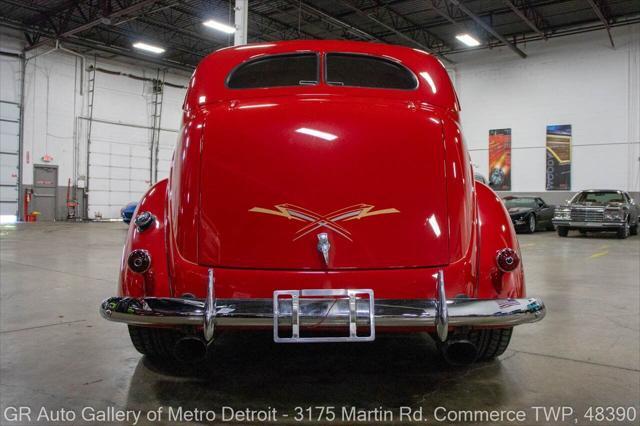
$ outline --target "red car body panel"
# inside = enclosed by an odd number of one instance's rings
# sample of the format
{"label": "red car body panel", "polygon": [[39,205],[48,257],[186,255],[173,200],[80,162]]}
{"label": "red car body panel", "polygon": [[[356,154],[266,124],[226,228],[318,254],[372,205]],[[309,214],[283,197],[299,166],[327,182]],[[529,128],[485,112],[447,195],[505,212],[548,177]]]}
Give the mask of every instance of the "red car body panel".
{"label": "red car body panel", "polygon": [[[201,160],[208,171],[201,174],[200,223],[198,243],[198,263],[218,267],[278,269],[355,269],[437,266],[449,263],[448,236],[446,232],[447,212],[443,145],[441,124],[437,114],[425,108],[409,111],[405,101],[383,100],[372,103],[368,99],[319,97],[304,99],[286,97],[278,100],[239,101],[234,108],[220,105],[210,109],[205,124]],[[328,230],[318,224],[329,220],[332,254],[327,268],[316,248],[316,233]],[[300,131],[321,130],[330,141]],[[397,191],[407,185],[414,187],[413,191]],[[287,214],[304,213],[304,220]],[[258,104],[268,107],[243,109]]]}
{"label": "red car body panel", "polygon": [[[521,263],[513,272],[503,273],[496,267],[496,251],[508,247],[520,252],[509,216],[496,194],[484,184],[475,182],[459,123],[457,99],[444,67],[433,57],[416,49],[370,43],[334,41],[303,41],[271,43],[223,49],[205,58],[193,75],[184,105],[184,117],[169,179],[156,184],[141,201],[137,211],[149,211],[158,219],[151,229],[141,232],[131,225],[123,259],[136,248],[146,248],[152,257],[152,268],[142,275],[131,272],[122,261],[120,295],[205,298],[208,268],[216,270],[216,298],[272,298],[274,290],[327,289],[374,289],[376,299],[435,299],[437,270],[445,271],[447,297],[501,298],[526,296]],[[236,66],[257,56],[301,51],[318,53],[322,65],[325,52],[347,52],[387,57],[404,65],[415,74],[420,84],[416,90],[395,90],[329,86],[321,78],[318,85],[277,88],[230,90],[224,85],[228,75]],[[333,253],[326,265],[316,249],[317,232],[328,232]],[[327,140],[297,130],[314,129],[336,138]]]}

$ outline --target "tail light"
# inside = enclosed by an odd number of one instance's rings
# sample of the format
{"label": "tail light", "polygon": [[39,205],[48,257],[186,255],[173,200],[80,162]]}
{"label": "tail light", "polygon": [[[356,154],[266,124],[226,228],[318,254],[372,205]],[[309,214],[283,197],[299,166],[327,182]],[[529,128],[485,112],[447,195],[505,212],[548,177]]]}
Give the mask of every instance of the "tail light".
{"label": "tail light", "polygon": [[151,263],[151,258],[149,254],[146,250],[136,249],[131,252],[128,257],[128,267],[134,272],[138,273],[142,273],[146,272],[149,268]]}
{"label": "tail light", "polygon": [[513,249],[509,248],[505,248],[498,251],[496,257],[496,262],[499,269],[504,272],[510,272],[517,268],[520,262],[519,256]]}
{"label": "tail light", "polygon": [[147,211],[144,211],[135,218],[134,222],[139,232],[143,231],[150,227],[155,221],[154,215]]}

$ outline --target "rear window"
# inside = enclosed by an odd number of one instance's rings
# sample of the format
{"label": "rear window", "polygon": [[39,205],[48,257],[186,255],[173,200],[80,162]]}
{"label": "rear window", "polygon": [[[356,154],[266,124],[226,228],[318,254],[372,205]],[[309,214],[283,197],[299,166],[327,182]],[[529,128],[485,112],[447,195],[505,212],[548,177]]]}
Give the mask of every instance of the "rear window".
{"label": "rear window", "polygon": [[381,58],[363,55],[333,53],[327,54],[326,61],[326,78],[327,84],[333,85],[391,89],[411,90],[417,88],[417,81],[413,73],[401,65],[389,60]]}
{"label": "rear window", "polygon": [[232,89],[244,89],[274,87],[309,85],[318,84],[318,59],[315,53],[308,54],[280,55],[266,57],[253,60],[241,65],[232,72],[228,79],[227,86]]}

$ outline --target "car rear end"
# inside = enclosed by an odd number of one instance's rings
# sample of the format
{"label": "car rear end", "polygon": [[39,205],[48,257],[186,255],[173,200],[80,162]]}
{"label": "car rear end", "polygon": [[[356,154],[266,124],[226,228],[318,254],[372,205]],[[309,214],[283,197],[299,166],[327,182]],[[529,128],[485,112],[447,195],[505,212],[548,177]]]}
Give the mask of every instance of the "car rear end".
{"label": "car rear end", "polygon": [[[458,127],[457,102],[445,69],[432,57],[412,49],[364,43],[300,42],[240,47],[219,51],[203,61],[194,75],[185,105],[185,120],[169,182],[154,188],[142,201],[138,211],[148,211],[158,220],[148,229],[131,228],[123,262],[122,296],[104,301],[101,311],[106,318],[138,326],[200,326],[205,341],[211,341],[215,330],[225,328],[266,328],[272,330],[276,342],[366,341],[375,339],[376,331],[430,331],[446,342],[450,327],[509,327],[543,318],[544,306],[538,299],[526,299],[516,240],[500,202],[484,217],[485,227],[495,226],[486,239],[487,253],[480,253],[478,195],[488,200],[494,195],[487,187],[476,192],[467,153]],[[146,265],[163,256],[167,260],[165,276]],[[128,261],[140,245],[143,269],[137,270]],[[153,230],[162,230],[167,252],[150,241],[158,237]],[[155,198],[164,192],[168,196],[166,204]],[[491,216],[502,218],[498,226]]]}

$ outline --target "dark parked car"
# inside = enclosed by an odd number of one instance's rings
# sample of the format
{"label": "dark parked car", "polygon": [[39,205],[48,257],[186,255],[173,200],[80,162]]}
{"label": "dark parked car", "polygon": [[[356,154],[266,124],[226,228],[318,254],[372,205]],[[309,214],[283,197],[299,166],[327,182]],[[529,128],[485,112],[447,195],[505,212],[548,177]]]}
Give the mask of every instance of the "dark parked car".
{"label": "dark parked car", "polygon": [[474,178],[475,180],[487,185],[488,185],[488,182],[486,178],[481,173],[475,172],[474,173]]}
{"label": "dark parked car", "polygon": [[138,202],[131,202],[121,209],[120,214],[124,223],[129,224],[131,220],[137,206]]}
{"label": "dark parked car", "polygon": [[553,222],[557,229],[559,236],[564,237],[568,235],[569,230],[578,230],[583,234],[588,231],[593,232],[613,231],[617,233],[618,237],[623,239],[638,233],[639,219],[639,207],[627,192],[616,190],[586,190],[578,193],[566,205],[559,207],[556,211]]}
{"label": "dark parked car", "polygon": [[549,205],[542,199],[538,197],[523,197],[509,196],[504,198],[504,202],[515,228],[519,232],[533,233],[537,230],[543,229],[550,230],[554,229],[552,221],[554,214],[554,206]]}

